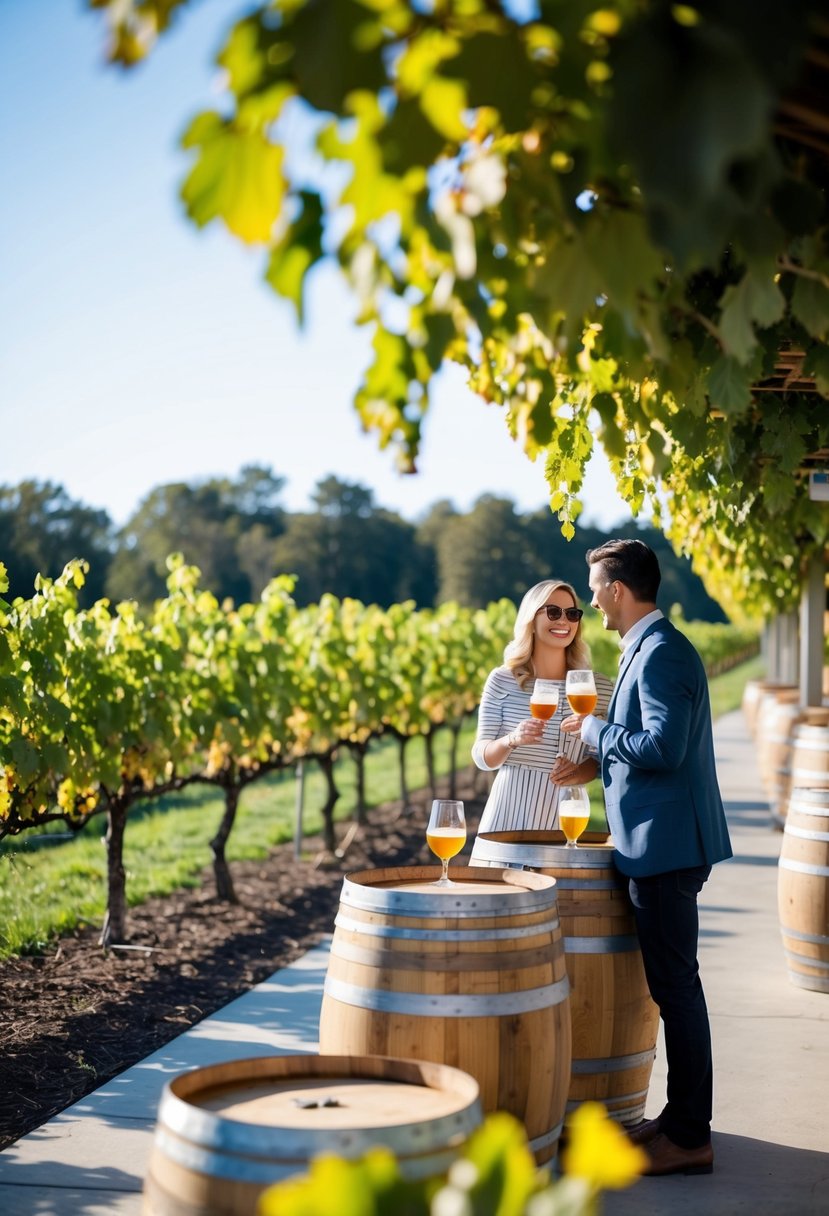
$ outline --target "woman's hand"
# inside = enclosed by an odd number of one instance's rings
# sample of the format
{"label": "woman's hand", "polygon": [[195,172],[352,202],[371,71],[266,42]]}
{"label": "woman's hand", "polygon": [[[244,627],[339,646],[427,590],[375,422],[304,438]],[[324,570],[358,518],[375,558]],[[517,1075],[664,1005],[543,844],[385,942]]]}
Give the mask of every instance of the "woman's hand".
{"label": "woman's hand", "polygon": [[594,757],[589,757],[577,764],[563,755],[557,757],[549,776],[551,783],[561,786],[580,785],[586,784],[595,779],[598,774],[598,762]]}
{"label": "woman's hand", "polygon": [[545,724],[543,720],[532,717],[521,721],[510,733],[511,742],[514,747],[540,743],[543,737]]}
{"label": "woman's hand", "polygon": [[563,719],[560,725],[560,731],[565,734],[580,734],[582,723],[586,715],[571,714]]}

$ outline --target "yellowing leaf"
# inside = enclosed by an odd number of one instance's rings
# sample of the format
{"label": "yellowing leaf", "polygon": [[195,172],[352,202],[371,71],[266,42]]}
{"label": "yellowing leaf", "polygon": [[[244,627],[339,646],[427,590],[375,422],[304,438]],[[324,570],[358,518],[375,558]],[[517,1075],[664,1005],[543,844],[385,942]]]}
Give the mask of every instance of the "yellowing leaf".
{"label": "yellowing leaf", "polygon": [[273,145],[258,131],[241,131],[215,114],[201,114],[192,124],[182,142],[185,147],[197,147],[199,151],[197,160],[182,187],[182,196],[194,221],[201,227],[216,218],[222,219],[230,231],[247,243],[267,242],[280,211],[285,188],[282,172],[283,150]]}
{"label": "yellowing leaf", "polygon": [[600,1103],[586,1102],[577,1108],[569,1120],[570,1140],[562,1155],[562,1165],[568,1175],[584,1178],[595,1188],[618,1189],[630,1185],[647,1165],[647,1157],[639,1147],[632,1144],[621,1128],[607,1116],[606,1110]]}
{"label": "yellowing leaf", "polygon": [[461,82],[437,78],[429,82],[422,92],[420,102],[422,110],[433,126],[450,140],[461,141],[468,136],[468,128],[461,115],[466,107],[466,94],[464,86]]}

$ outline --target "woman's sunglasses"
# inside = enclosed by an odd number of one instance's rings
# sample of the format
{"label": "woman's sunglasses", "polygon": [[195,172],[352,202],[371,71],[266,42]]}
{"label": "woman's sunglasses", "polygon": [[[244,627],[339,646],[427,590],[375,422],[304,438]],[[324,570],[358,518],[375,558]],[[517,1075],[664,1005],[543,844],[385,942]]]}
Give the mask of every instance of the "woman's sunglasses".
{"label": "woman's sunglasses", "polygon": [[549,621],[559,621],[563,614],[569,623],[576,623],[580,621],[584,614],[584,610],[575,607],[564,609],[557,605],[545,605],[534,614],[538,616],[540,612],[545,612]]}

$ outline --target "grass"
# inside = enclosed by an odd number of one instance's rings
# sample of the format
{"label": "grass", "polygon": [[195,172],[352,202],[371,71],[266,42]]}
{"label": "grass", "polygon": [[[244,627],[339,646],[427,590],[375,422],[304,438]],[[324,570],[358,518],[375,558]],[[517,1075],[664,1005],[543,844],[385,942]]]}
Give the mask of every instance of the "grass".
{"label": "grass", "polygon": [[[67,840],[63,831],[44,834],[29,833],[0,842],[0,957],[40,952],[50,939],[84,924],[101,925],[106,899],[106,861],[101,839],[106,824],[98,818]],[[128,902],[133,906],[181,888],[199,886],[203,870],[213,862],[209,842],[222,818],[223,801],[213,790],[196,786],[132,812],[124,839]],[[272,847],[294,838],[297,786],[293,772],[285,772],[252,784],[241,796],[236,821],[226,850],[229,861],[265,858]],[[372,746],[367,758],[366,787],[371,806],[399,798],[398,753],[395,742],[384,740]],[[714,718],[740,705],[746,680],[762,676],[763,664],[758,658],[710,681]],[[318,808],[325,799],[324,780],[314,764],[305,767],[303,829],[308,836],[319,831],[322,823]],[[337,783],[341,793],[335,814],[338,820],[352,818],[356,804],[356,772],[353,760],[345,755],[337,764]],[[415,738],[407,749],[407,782],[412,792],[427,786],[424,742]],[[606,827],[601,783],[596,781],[587,786],[592,808],[590,828],[599,831]],[[449,732],[441,732],[434,745],[438,775],[449,773]],[[462,762],[468,756],[475,733],[471,721],[461,735],[457,754]]]}

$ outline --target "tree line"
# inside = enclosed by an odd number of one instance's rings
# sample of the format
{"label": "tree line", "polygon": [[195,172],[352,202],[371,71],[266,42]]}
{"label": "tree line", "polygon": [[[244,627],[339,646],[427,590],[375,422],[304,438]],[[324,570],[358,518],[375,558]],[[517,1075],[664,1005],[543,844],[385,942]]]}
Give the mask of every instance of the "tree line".
{"label": "tree line", "polygon": [[[239,604],[256,601],[273,578],[284,572],[296,575],[295,602],[301,606],[317,602],[326,592],[384,606],[412,599],[420,609],[452,601],[477,609],[503,597],[517,603],[527,588],[543,578],[561,577],[586,595],[586,551],[608,539],[606,530],[578,524],[574,540],[566,541],[548,508],[522,514],[509,498],[483,494],[466,513],[445,500],[436,502],[414,523],[375,503],[372,489],[328,475],[317,483],[309,511],[289,512],[281,502],[286,480],[264,465],[246,465],[235,476],[159,485],[150,491],[124,525],[118,529],[107,512],[73,499],[61,484],[31,480],[0,487],[0,558],[8,569],[10,598],[31,596],[37,574],[56,579],[70,559],[84,558],[90,566],[81,601],[88,605],[105,596],[114,602],[132,599],[145,606],[166,594],[167,556],[175,551],[201,570],[203,583],[218,597]],[[687,558],[677,556],[660,530],[631,521],[613,528],[614,535],[642,537],[657,553],[664,574],[660,602],[666,610],[678,604],[687,620],[726,621],[722,607],[710,598]]]}

